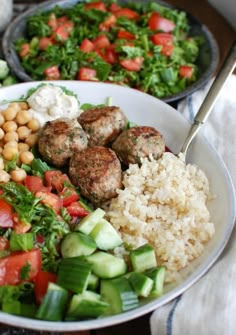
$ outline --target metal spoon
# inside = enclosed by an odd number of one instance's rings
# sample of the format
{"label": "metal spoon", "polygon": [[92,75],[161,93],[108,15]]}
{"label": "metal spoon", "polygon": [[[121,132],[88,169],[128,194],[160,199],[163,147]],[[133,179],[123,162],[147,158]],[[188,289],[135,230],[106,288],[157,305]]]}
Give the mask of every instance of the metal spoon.
{"label": "metal spoon", "polygon": [[210,114],[217,99],[228,78],[233,71],[236,65],[236,41],[234,41],[218,73],[207,94],[194,119],[194,121],[191,127],[180,152],[186,157],[187,149],[188,151],[189,146],[201,127],[205,122]]}

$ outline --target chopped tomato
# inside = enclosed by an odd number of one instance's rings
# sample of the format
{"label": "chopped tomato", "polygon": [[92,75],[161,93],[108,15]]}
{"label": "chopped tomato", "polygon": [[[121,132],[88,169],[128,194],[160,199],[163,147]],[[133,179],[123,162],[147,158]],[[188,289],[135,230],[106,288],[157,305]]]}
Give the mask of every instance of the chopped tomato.
{"label": "chopped tomato", "polygon": [[112,15],[109,16],[109,17],[105,19],[102,23],[99,24],[99,30],[101,31],[105,31],[109,30],[109,28],[115,25],[117,19],[116,16]]}
{"label": "chopped tomato", "polygon": [[175,28],[175,24],[174,22],[170,20],[160,16],[157,12],[153,12],[148,21],[149,28],[154,31],[156,30],[160,30],[167,33],[171,32]]}
{"label": "chopped tomato", "polygon": [[94,9],[102,11],[107,11],[106,7],[104,3],[105,2],[94,2],[86,4],[85,5],[85,9],[87,10]]}
{"label": "chopped tomato", "polygon": [[40,38],[39,42],[39,46],[40,50],[45,50],[47,47],[48,46],[53,44],[52,40],[50,38],[46,37],[41,37],[43,38]]}
{"label": "chopped tomato", "polygon": [[40,198],[41,198],[41,203],[42,203],[49,206],[55,210],[57,212],[59,212],[60,208],[61,208],[63,203],[62,199],[57,195],[51,192],[45,191],[39,191],[35,193],[35,197]]}
{"label": "chopped tomato", "polygon": [[86,80],[84,81],[96,80],[96,74],[97,76],[96,70],[86,67],[82,67],[79,71],[77,77],[78,80]]}
{"label": "chopped tomato", "polygon": [[73,22],[69,21],[66,22],[58,26],[55,31],[55,37],[61,41],[63,41],[67,40],[74,27]]}
{"label": "chopped tomato", "polygon": [[121,9],[122,8],[115,3],[111,3],[110,8],[109,7],[110,12],[114,13],[115,12]]}
{"label": "chopped tomato", "polygon": [[80,50],[84,52],[92,52],[94,50],[94,46],[93,42],[92,42],[88,39],[87,38],[83,40],[80,46]]}
{"label": "chopped tomato", "polygon": [[55,65],[50,67],[49,67],[44,70],[44,74],[46,75],[47,80],[56,80],[60,78],[60,73],[59,69],[57,65]]}
{"label": "chopped tomato", "polygon": [[191,79],[193,75],[193,72],[194,70],[192,66],[182,65],[181,65],[179,69],[180,76],[186,78]]}
{"label": "chopped tomato", "polygon": [[57,19],[55,13],[51,13],[49,17],[48,23],[47,21],[48,26],[50,26],[53,31],[55,31],[57,27]]}
{"label": "chopped tomato", "polygon": [[0,236],[0,251],[5,250],[7,250],[9,247],[9,242],[7,238],[3,236]]}
{"label": "chopped tomato", "polygon": [[59,194],[59,195],[62,199],[63,203],[64,208],[65,207],[71,204],[71,203],[76,201],[79,200],[79,196],[75,189],[72,187],[68,187],[66,186]]}
{"label": "chopped tomato", "polygon": [[41,177],[37,176],[29,176],[27,175],[24,181],[24,185],[26,186],[29,191],[34,192],[41,190],[44,187],[43,180]]}
{"label": "chopped tomato", "polygon": [[62,16],[58,18],[57,19],[57,24],[58,26],[62,25],[67,22],[70,22],[69,18],[66,16]]}
{"label": "chopped tomato", "polygon": [[161,53],[165,56],[170,56],[172,53],[174,47],[173,42],[173,37],[171,34],[165,33],[158,33],[153,35],[152,35],[151,39],[155,45],[160,45],[162,46]]}
{"label": "chopped tomato", "polygon": [[141,69],[143,62],[143,57],[137,57],[133,59],[125,59],[120,61],[120,65],[126,69],[130,71],[139,71]]}
{"label": "chopped tomato", "polygon": [[131,40],[135,39],[135,36],[131,33],[125,30],[119,30],[117,34],[117,38],[122,39]]}
{"label": "chopped tomato", "polygon": [[13,227],[14,224],[13,219],[13,211],[12,206],[2,199],[0,199],[0,227],[5,228],[9,228]]}
{"label": "chopped tomato", "polygon": [[13,216],[14,225],[13,228],[14,232],[18,234],[23,234],[27,232],[31,229],[31,224],[27,222],[23,222],[22,219],[21,221],[17,213],[14,213]]}
{"label": "chopped tomato", "polygon": [[37,243],[39,244],[43,244],[45,241],[45,240],[44,236],[40,234],[36,234],[36,237],[35,238]]}
{"label": "chopped tomato", "polygon": [[100,56],[106,61],[106,62],[110,64],[114,64],[118,61],[118,57],[115,51],[112,47],[105,49],[104,54]]}
{"label": "chopped tomato", "polygon": [[88,215],[90,213],[78,202],[74,202],[72,203],[68,206],[66,208],[69,214],[73,217],[83,217]]}
{"label": "chopped tomato", "polygon": [[[41,268],[41,255],[39,249],[33,249],[26,252],[13,252],[11,255],[0,258],[0,286],[5,285],[16,285],[23,281],[27,280],[28,281],[32,281],[35,277]],[[27,270],[28,267],[28,272]],[[24,273],[24,278],[23,276]]]}
{"label": "chopped tomato", "polygon": [[28,55],[30,51],[30,44],[28,43],[23,43],[20,48],[19,54],[21,58],[22,58]]}
{"label": "chopped tomato", "polygon": [[102,34],[97,37],[92,41],[95,47],[96,48],[100,49],[109,47],[110,46],[110,42],[106,35]]}
{"label": "chopped tomato", "polygon": [[117,17],[124,16],[129,19],[131,20],[133,19],[137,19],[139,18],[139,14],[133,10],[132,10],[128,8],[121,8],[113,13]]}
{"label": "chopped tomato", "polygon": [[57,278],[56,274],[45,271],[39,271],[34,279],[34,289],[35,297],[37,304],[41,304],[42,301],[47,291],[48,286],[50,282],[56,283]]}
{"label": "chopped tomato", "polygon": [[56,190],[57,192],[61,192],[63,189],[65,185],[65,183],[71,183],[69,177],[65,174],[64,174],[59,170],[47,170],[44,175],[46,186],[50,187],[53,189],[51,190]]}

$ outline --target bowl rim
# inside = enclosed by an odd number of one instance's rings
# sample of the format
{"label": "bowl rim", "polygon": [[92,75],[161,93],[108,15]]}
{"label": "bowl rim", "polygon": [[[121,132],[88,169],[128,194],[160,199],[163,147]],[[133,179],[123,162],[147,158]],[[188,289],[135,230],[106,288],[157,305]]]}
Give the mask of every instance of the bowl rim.
{"label": "bowl rim", "polygon": [[[159,3],[164,6],[185,12],[189,20],[195,22],[200,28],[207,42],[210,54],[211,62],[208,67],[199,78],[198,80],[186,87],[184,91],[168,96],[159,99],[165,102],[170,103],[180,100],[206,85],[210,79],[215,74],[220,60],[219,55],[219,49],[217,41],[212,33],[205,24],[203,24],[193,15],[187,11],[179,7],[169,4],[162,0],[155,0]],[[62,5],[67,7],[68,0],[56,0],[56,4],[54,0],[49,0],[34,6],[22,13],[13,20],[10,24],[6,30],[3,35],[2,42],[2,46],[3,54],[11,70],[18,78],[24,82],[30,81],[34,81],[26,72],[23,68],[15,51],[10,38],[15,29],[22,20],[34,14],[35,12],[54,7],[56,5]],[[69,7],[79,2],[83,2],[83,0],[70,0]]]}

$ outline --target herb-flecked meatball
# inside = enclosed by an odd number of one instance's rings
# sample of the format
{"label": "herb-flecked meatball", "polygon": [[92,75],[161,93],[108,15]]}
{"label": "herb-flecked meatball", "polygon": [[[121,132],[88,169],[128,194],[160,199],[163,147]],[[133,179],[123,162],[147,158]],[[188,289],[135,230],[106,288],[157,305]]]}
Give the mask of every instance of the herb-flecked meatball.
{"label": "herb-flecked meatball", "polygon": [[70,160],[69,171],[69,175],[71,180],[74,185],[79,187],[81,194],[90,200],[93,204],[99,204],[111,199],[112,198],[117,196],[116,190],[122,188],[122,175],[121,164],[114,151],[106,147],[96,146],[94,147],[90,147],[80,152],[73,155]]}
{"label": "herb-flecked meatball", "polygon": [[86,134],[76,119],[58,118],[58,119],[51,121],[46,122],[42,129],[39,137],[38,148],[40,153],[45,161],[57,167],[62,167],[68,164],[69,160],[75,150],[77,152],[86,148],[88,143]]}
{"label": "herb-flecked meatball", "polygon": [[156,160],[161,157],[165,150],[165,143],[162,134],[152,127],[146,126],[137,126],[124,131],[119,135],[112,145],[112,149],[115,151],[121,162],[127,165],[130,163],[140,163],[142,158],[147,157],[151,154]]}

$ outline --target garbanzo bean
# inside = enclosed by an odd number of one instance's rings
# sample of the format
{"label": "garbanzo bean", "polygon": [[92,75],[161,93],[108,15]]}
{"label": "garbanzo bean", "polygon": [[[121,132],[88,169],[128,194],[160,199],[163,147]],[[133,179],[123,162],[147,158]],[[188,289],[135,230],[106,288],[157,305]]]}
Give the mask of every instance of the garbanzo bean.
{"label": "garbanzo bean", "polygon": [[0,170],[3,170],[4,168],[4,160],[1,156],[0,158]]}
{"label": "garbanzo bean", "polygon": [[9,106],[8,108],[3,111],[3,115],[4,115],[6,121],[10,121],[15,119],[16,115],[17,115],[18,109],[14,108],[16,107],[11,107]]}
{"label": "garbanzo bean", "polygon": [[2,126],[4,124],[5,120],[5,118],[2,112],[0,112],[0,126]]}
{"label": "garbanzo bean", "polygon": [[9,148],[4,148],[2,153],[3,157],[7,160],[11,160],[14,159],[15,156],[18,155],[18,149],[13,147],[7,147]]}
{"label": "garbanzo bean", "polygon": [[30,147],[27,143],[23,142],[19,142],[18,144],[18,148],[19,152],[25,151],[29,151]]}
{"label": "garbanzo bean", "polygon": [[20,140],[24,140],[30,135],[31,131],[27,126],[20,126],[19,128],[18,126],[17,133],[18,135]]}
{"label": "garbanzo bean", "polygon": [[34,132],[38,130],[39,130],[40,126],[39,121],[36,119],[32,118],[28,123],[27,125],[29,129],[30,129]]}
{"label": "garbanzo bean", "polygon": [[34,156],[32,152],[28,151],[24,151],[20,153],[20,161],[24,164],[30,164],[34,158]]}
{"label": "garbanzo bean", "polygon": [[25,143],[26,143],[31,147],[32,147],[36,144],[38,140],[38,136],[40,136],[36,133],[32,133],[26,138]]}
{"label": "garbanzo bean", "polygon": [[0,170],[0,182],[7,183],[10,179],[10,175],[4,170]]}
{"label": "garbanzo bean", "polygon": [[4,138],[5,134],[2,128],[0,128],[0,140],[2,140]]}
{"label": "garbanzo bean", "polygon": [[26,174],[25,170],[24,170],[20,168],[12,170],[10,172],[11,179],[16,182],[21,182],[25,179],[27,174]]}
{"label": "garbanzo bean", "polygon": [[4,137],[4,141],[6,142],[13,141],[18,141],[19,137],[17,132],[13,131],[9,131],[11,132],[7,132]]}
{"label": "garbanzo bean", "polygon": [[31,119],[32,118],[29,112],[27,111],[29,110],[21,110],[17,113],[16,117],[16,121],[18,124],[19,125],[24,125],[28,123]]}
{"label": "garbanzo bean", "polygon": [[17,126],[16,122],[11,120],[12,121],[6,121],[2,126],[2,127],[5,132],[16,131],[18,126]]}
{"label": "garbanzo bean", "polygon": [[4,149],[5,148],[13,147],[18,149],[18,142],[16,141],[8,141],[10,142],[6,142],[4,145]]}
{"label": "garbanzo bean", "polygon": [[19,111],[21,108],[20,102],[14,102],[10,103],[8,107],[13,108],[17,111]]}
{"label": "garbanzo bean", "polygon": [[21,110],[28,110],[29,108],[29,106],[27,102],[19,102],[18,105],[19,105]]}

